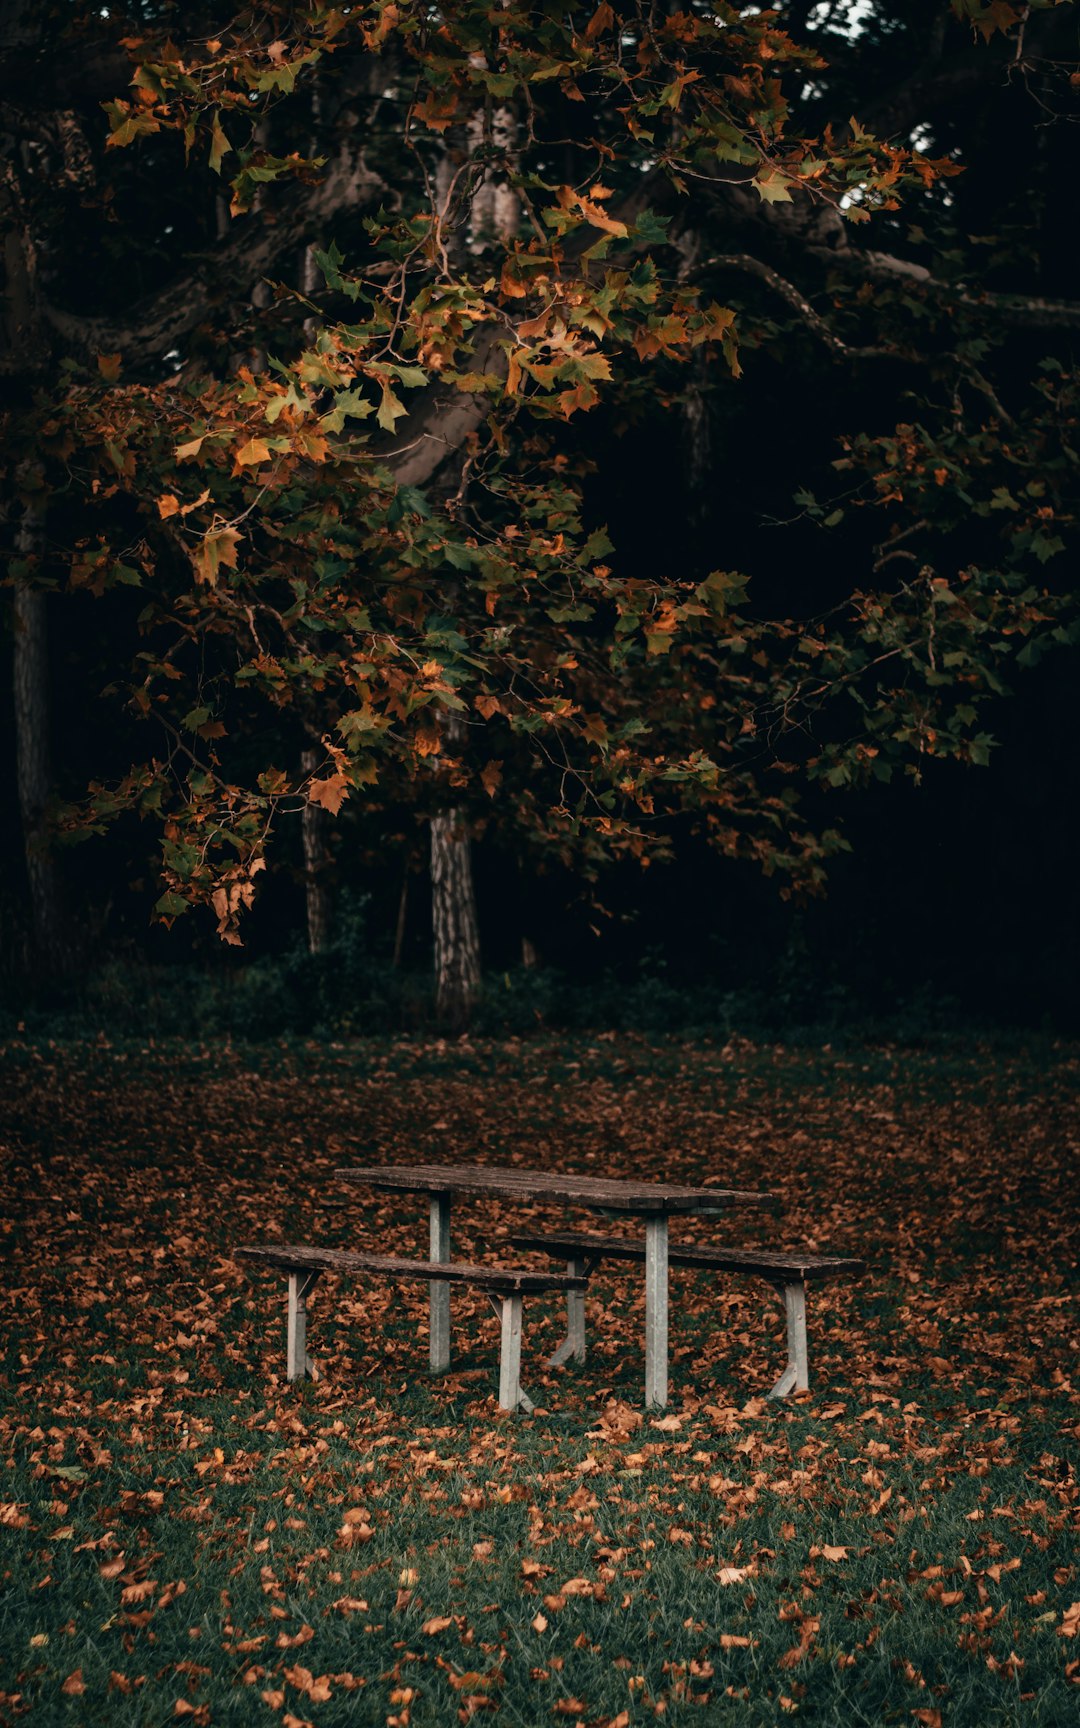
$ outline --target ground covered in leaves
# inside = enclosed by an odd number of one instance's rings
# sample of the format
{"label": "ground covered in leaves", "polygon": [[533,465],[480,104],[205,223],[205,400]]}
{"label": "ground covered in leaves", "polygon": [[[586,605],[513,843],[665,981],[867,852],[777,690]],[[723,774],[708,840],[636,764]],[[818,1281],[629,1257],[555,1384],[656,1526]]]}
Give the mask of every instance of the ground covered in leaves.
{"label": "ground covered in leaves", "polygon": [[[1077,1562],[1079,1053],[1074,1046],[796,1049],[617,1038],[234,1048],[13,1042],[0,1051],[6,1237],[0,1423],[0,1718],[83,1724],[431,1725],[486,1720],[508,1724],[770,1723],[1063,1724],[1080,1702],[1080,1569]],[[424,1202],[367,1195],[334,1182],[335,1164],[424,1156],[769,1187],[783,1213],[677,1225],[685,1237],[797,1244],[867,1255],[866,1279],[811,1294],[811,1395],[778,1407],[759,1397],[784,1365],[782,1314],[772,1295],[753,1282],[673,1272],[672,1404],[664,1416],[643,1413],[641,1268],[607,1266],[590,1287],[588,1364],[546,1373],[541,1365],[562,1332],[555,1301],[526,1302],[525,1380],[541,1408],[529,1420],[501,1417],[493,1399],[498,1326],[480,1294],[454,1290],[455,1371],[437,1383],[426,1377],[426,1291],[323,1280],[312,1300],[310,1343],[323,1377],[298,1389],[284,1381],[283,1279],[244,1273],[229,1257],[233,1244],[278,1238],[426,1254]],[[539,1221],[503,1203],[455,1208],[455,1252],[493,1258],[509,1230]]]}

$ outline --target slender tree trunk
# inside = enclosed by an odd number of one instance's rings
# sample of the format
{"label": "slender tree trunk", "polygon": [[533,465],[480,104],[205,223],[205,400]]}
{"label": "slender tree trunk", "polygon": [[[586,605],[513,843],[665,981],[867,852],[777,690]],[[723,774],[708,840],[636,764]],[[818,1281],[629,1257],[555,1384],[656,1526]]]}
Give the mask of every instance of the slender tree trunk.
{"label": "slender tree trunk", "polygon": [[[683,390],[682,417],[686,510],[693,552],[700,553],[703,533],[708,524],[712,507],[712,490],[714,482],[714,458],[709,393],[709,363],[706,346],[694,351],[687,369],[688,375]],[[699,236],[693,230],[684,230],[677,239],[681,254],[680,279],[687,280],[700,256],[701,245]]]}
{"label": "slender tree trunk", "polygon": [[454,809],[431,818],[431,879],[437,1014],[440,1021],[455,1031],[465,1028],[479,993],[481,977],[478,925],[472,870],[470,837],[461,811]]}
{"label": "slender tree trunk", "polygon": [[[331,900],[326,874],[330,860],[327,811],[318,805],[306,801],[301,816],[306,896],[307,938],[309,951],[314,954],[323,951],[329,943],[331,924]],[[319,765],[318,753],[311,748],[301,753],[301,768],[306,779],[315,773]]]}
{"label": "slender tree trunk", "polygon": [[[480,944],[469,831],[463,811],[453,808],[431,818],[431,872],[436,1008],[439,1021],[455,1031],[466,1028],[479,995],[481,980]],[[444,240],[450,256],[460,251],[463,237],[472,253],[482,252],[495,236],[506,241],[516,229],[519,219],[519,202],[504,174],[487,170],[474,192],[466,220],[466,234],[452,230]],[[513,146],[516,126],[511,109],[499,108],[494,119],[492,142],[505,152]],[[435,172],[436,192],[441,210],[447,207],[453,173],[446,151]],[[441,721],[444,740],[453,747],[464,742],[465,728],[458,714],[446,713]],[[470,118],[466,130],[466,150],[471,156],[484,141],[484,117],[479,111]]]}
{"label": "slender tree trunk", "polygon": [[[17,783],[35,947],[38,960],[53,975],[70,969],[72,959],[60,878],[50,840],[47,817],[52,785],[49,733],[49,672],[45,594],[20,578],[15,582],[13,601],[14,627],[13,672]],[[43,537],[43,516],[39,509],[27,506],[15,539],[18,559],[37,561]]]}
{"label": "slender tree trunk", "polygon": [[684,395],[683,422],[688,513],[692,530],[700,535],[708,520],[712,502],[711,491],[714,475],[708,388],[707,362],[702,349],[691,358],[689,383]]}
{"label": "slender tree trunk", "polygon": [[406,866],[401,885],[392,962],[394,968],[399,969],[402,963],[407,923],[409,874],[408,867]]}

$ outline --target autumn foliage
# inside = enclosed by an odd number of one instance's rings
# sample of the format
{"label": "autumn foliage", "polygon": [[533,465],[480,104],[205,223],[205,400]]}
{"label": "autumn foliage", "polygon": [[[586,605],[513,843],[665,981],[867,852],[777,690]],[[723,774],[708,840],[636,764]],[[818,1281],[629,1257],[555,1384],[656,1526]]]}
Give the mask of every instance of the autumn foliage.
{"label": "autumn foliage", "polygon": [[[1071,1047],[797,1050],[604,1038],[589,1041],[274,1047],[245,1053],[192,1046],[6,1047],[1,1074],[8,1105],[5,1399],[0,1424],[8,1469],[0,1525],[5,1664],[0,1709],[10,1721],[166,1720],[429,1724],[479,1719],[619,1725],[737,1719],[963,1724],[1065,1722],[1073,1713],[1080,1667],[1076,1514],[1076,1053]],[[672,1408],[654,1419],[640,1410],[643,1310],[640,1271],[605,1268],[590,1287],[588,1363],[552,1373],[541,1364],[562,1333],[558,1302],[532,1301],[523,1374],[541,1409],[533,1419],[500,1417],[494,1400],[495,1322],[479,1294],[455,1293],[453,1373],[428,1381],[425,1290],[325,1279],[312,1301],[310,1341],[322,1378],[300,1389],[284,1382],[284,1305],[278,1279],[246,1275],[230,1256],[237,1242],[277,1237],[421,1253],[427,1224],[415,1205],[335,1184],[333,1167],[360,1157],[411,1159],[419,1144],[443,1157],[770,1187],[782,1200],[781,1223],[753,1223],[765,1237],[867,1255],[867,1278],[811,1294],[811,1394],[782,1407],[761,1400],[783,1356],[783,1313],[763,1286],[684,1273],[673,1276]],[[476,1203],[456,1209],[457,1251],[488,1259],[527,1220],[519,1208]],[[728,1216],[724,1238],[751,1239],[746,1220]],[[716,1220],[679,1227],[715,1237]]]}
{"label": "autumn foliage", "polygon": [[[677,812],[730,856],[748,857],[802,887],[817,886],[839,836],[800,802],[807,779],[845,787],[945,756],[980,762],[990,746],[980,716],[1019,650],[1033,658],[1072,630],[1071,606],[1040,574],[1059,549],[1073,386],[1050,371],[1016,414],[1004,407],[982,369],[986,326],[1027,317],[1017,297],[979,292],[885,251],[909,202],[926,221],[942,217],[960,162],[847,115],[810,125],[801,105],[832,69],[799,23],[749,7],[487,7],[257,5],[178,29],[152,15],[120,37],[88,11],[74,27],[121,62],[94,173],[103,212],[131,160],[161,180],[195,176],[219,225],[216,282],[186,279],[116,322],[41,308],[36,337],[66,350],[58,376],[37,377],[11,423],[18,499],[54,521],[47,548],[22,559],[19,579],[93,594],[140,589],[135,654],[109,667],[109,692],[123,702],[130,764],[70,802],[60,825],[75,839],[136,811],[160,834],[163,919],[211,901],[222,936],[234,942],[284,818],[313,802],[335,818],[346,804],[465,809],[533,851],[591,870],[603,857],[664,851]],[[847,508],[881,515],[876,553],[836,597],[786,613],[756,605],[739,570],[690,566],[674,521],[670,568],[636,568],[632,514],[614,529],[589,510],[587,473],[619,462],[610,436],[655,397],[700,420],[702,394],[740,388],[740,342],[755,351],[777,339],[776,320],[738,302],[752,282],[842,363],[916,366],[953,398],[949,414],[850,436],[836,466],[852,480]],[[962,6],[991,58],[1021,22],[1013,7]],[[779,268],[786,247],[824,274],[817,304]],[[801,507],[828,525],[844,514],[807,495]]]}

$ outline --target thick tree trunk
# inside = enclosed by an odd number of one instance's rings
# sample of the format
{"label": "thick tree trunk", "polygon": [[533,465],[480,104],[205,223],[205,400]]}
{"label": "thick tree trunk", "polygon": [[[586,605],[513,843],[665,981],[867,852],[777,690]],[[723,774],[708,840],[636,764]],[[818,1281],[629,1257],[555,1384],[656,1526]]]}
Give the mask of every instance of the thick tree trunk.
{"label": "thick tree trunk", "polygon": [[468,1023],[479,993],[481,977],[478,925],[468,830],[460,810],[452,810],[431,818],[431,879],[437,1014],[440,1021],[453,1030],[462,1030]]}
{"label": "thick tree trunk", "polygon": [[[321,953],[329,944],[331,925],[331,899],[326,877],[330,856],[327,831],[328,825],[327,812],[320,806],[306,801],[301,814],[306,897],[307,936],[309,952]],[[315,773],[319,765],[318,752],[306,749],[301,756],[301,768],[306,779]]]}
{"label": "thick tree trunk", "polygon": [[[14,641],[13,674],[17,782],[36,958],[53,975],[70,969],[72,958],[60,878],[48,831],[48,805],[53,791],[49,741],[49,675],[45,594],[23,580],[15,580],[13,602]],[[41,512],[27,507],[16,537],[17,558],[28,561],[39,556],[43,530]]]}

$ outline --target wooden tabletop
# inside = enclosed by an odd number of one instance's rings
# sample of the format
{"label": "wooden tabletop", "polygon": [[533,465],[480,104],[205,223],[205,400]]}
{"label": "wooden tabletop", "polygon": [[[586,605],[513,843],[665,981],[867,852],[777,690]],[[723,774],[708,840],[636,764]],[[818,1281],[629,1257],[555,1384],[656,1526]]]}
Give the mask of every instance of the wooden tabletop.
{"label": "wooden tabletop", "polygon": [[770,1206],[773,1198],[768,1193],[611,1178],[495,1166],[418,1164],[341,1168],[335,1173],[340,1179],[360,1185],[404,1192],[491,1197],[534,1203],[545,1201],[605,1211],[655,1215],[688,1213],[739,1206]]}

